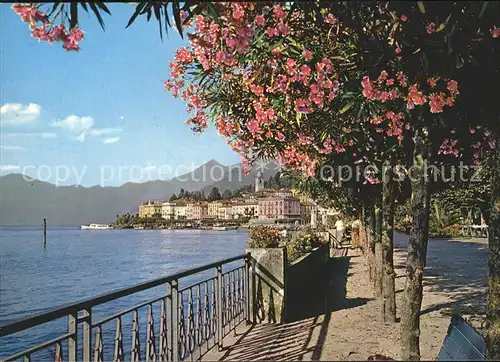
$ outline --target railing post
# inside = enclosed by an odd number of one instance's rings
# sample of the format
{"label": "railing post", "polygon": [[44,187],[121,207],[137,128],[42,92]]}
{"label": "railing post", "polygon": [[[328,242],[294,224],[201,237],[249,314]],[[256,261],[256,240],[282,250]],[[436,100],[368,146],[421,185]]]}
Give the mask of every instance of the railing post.
{"label": "railing post", "polygon": [[250,289],[250,254],[246,254],[248,255],[245,258],[245,271],[244,280],[245,302],[245,306],[244,304],[245,312],[245,319],[247,324],[251,324],[250,311],[251,296]]}
{"label": "railing post", "polygon": [[224,323],[223,298],[222,291],[223,287],[222,266],[221,264],[216,267],[217,287],[217,294],[216,292],[217,304],[216,302],[217,308],[218,319],[217,328],[217,345],[220,352],[223,348],[223,339]]}
{"label": "railing post", "polygon": [[179,360],[179,341],[178,334],[179,330],[178,317],[178,310],[179,306],[178,295],[178,280],[173,280],[167,283],[167,305],[166,309],[167,317],[167,335],[169,350],[169,361],[175,361]]}
{"label": "railing post", "polygon": [[83,311],[84,315],[83,316],[82,323],[83,327],[82,332],[82,336],[83,344],[82,349],[83,357],[83,361],[91,361],[91,329],[92,321],[91,306]]}
{"label": "railing post", "polygon": [[251,266],[251,271],[252,269],[251,278],[251,287],[252,285],[251,292],[251,302],[252,300],[251,309],[252,319],[253,325],[257,323],[256,315],[257,317],[256,304],[256,299],[257,301],[256,292],[256,263],[252,261]]}
{"label": "railing post", "polygon": [[74,335],[68,339],[68,359],[70,362],[74,362],[78,360],[77,352],[78,350],[77,346],[78,336],[78,327],[77,322],[78,312],[73,310],[68,316],[68,333],[74,333]]}

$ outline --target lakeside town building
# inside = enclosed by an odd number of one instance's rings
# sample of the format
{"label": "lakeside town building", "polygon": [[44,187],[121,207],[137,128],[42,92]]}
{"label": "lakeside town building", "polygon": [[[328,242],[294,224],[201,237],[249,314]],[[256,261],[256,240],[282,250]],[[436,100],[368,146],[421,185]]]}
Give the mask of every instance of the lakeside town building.
{"label": "lakeside town building", "polygon": [[277,195],[275,196],[262,198],[258,200],[258,219],[263,220],[269,220],[271,219],[279,221],[301,221],[301,214],[300,201],[293,197],[286,195]]}
{"label": "lakeside town building", "polygon": [[250,193],[230,200],[202,201],[187,201],[183,199],[165,202],[148,200],[139,205],[139,217],[143,218],[159,216],[167,220],[187,220],[192,221],[211,220],[230,220],[245,219],[254,224],[290,223],[309,224],[314,227],[319,223],[326,224],[339,213],[335,210],[318,206],[313,200],[302,197],[293,190],[265,190],[260,188],[258,175],[255,185],[256,193]]}
{"label": "lakeside town building", "polygon": [[155,201],[149,200],[139,205],[139,213],[138,213],[140,218],[152,217],[156,215],[162,215],[162,203],[158,201]]}

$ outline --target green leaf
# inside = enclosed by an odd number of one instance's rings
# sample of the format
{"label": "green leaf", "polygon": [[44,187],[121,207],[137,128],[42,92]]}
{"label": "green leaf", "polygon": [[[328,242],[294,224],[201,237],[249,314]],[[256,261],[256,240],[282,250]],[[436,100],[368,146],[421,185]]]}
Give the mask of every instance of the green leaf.
{"label": "green leaf", "polygon": [[484,14],[485,11],[487,7],[489,2],[488,1],[484,1],[482,7],[481,12],[480,10],[479,18],[481,18]]}
{"label": "green leaf", "polygon": [[441,32],[446,26],[446,24],[445,23],[441,23],[436,30],[436,32]]}
{"label": "green leaf", "polygon": [[214,5],[210,2],[208,2],[207,5],[207,10],[209,15],[216,20],[218,20],[220,17],[220,15],[218,11]]}
{"label": "green leaf", "polygon": [[100,13],[98,9],[94,3],[93,2],[89,2],[89,4],[92,10],[97,18],[102,29],[105,30],[104,22]]}
{"label": "green leaf", "polygon": [[170,19],[169,18],[168,8],[168,4],[164,4],[163,8],[164,12],[165,24],[165,31],[168,35],[168,27],[171,27]]}
{"label": "green leaf", "polygon": [[296,112],[296,121],[299,126],[300,126],[301,122],[300,120],[302,115],[300,112]]}
{"label": "green leaf", "polygon": [[182,21],[180,16],[180,12],[179,1],[177,0],[173,0],[172,6],[173,8],[173,13],[176,26],[176,27],[178,31],[182,38]]}
{"label": "green leaf", "polygon": [[417,1],[417,4],[419,9],[422,14],[425,14],[426,12],[425,6],[423,2],[424,1]]}
{"label": "green leaf", "polygon": [[341,109],[339,113],[342,114],[343,114],[349,110],[354,104],[354,102],[350,102],[352,103],[349,103]]}
{"label": "green leaf", "polygon": [[125,28],[126,28],[130,27],[137,17],[147,5],[146,3],[139,3],[136,7],[136,8],[133,14],[129,20]]}
{"label": "green leaf", "polygon": [[55,1],[53,5],[51,10],[50,11],[47,15],[49,17],[55,12],[60,5],[63,6],[65,5],[63,3],[62,5],[59,1]]}
{"label": "green leaf", "polygon": [[80,4],[84,10],[88,13],[88,8],[85,2],[81,2]]}
{"label": "green leaf", "polygon": [[159,31],[161,40],[163,40],[163,35],[162,24],[160,8],[161,5],[157,4],[156,3],[153,7],[155,15],[156,18],[159,24]]}
{"label": "green leaf", "polygon": [[96,5],[105,12],[109,15],[111,15],[111,13],[105,4],[101,1],[95,1]]}

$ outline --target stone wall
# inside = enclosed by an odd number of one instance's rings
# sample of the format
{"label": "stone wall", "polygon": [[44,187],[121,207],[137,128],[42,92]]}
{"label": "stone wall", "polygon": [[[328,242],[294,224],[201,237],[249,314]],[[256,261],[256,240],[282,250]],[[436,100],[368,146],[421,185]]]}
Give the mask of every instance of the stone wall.
{"label": "stone wall", "polygon": [[286,248],[267,248],[265,249],[247,249],[246,252],[251,254],[253,264],[250,270],[250,295],[254,295],[254,300],[250,307],[250,314],[253,318],[253,323],[283,323],[285,320],[285,302],[284,298],[285,292],[287,261]]}
{"label": "stone wall", "polygon": [[286,302],[287,309],[286,322],[290,322],[309,317],[312,310],[317,308],[315,304],[320,300],[320,296],[323,295],[325,283],[325,267],[328,262],[330,257],[329,246],[325,245],[314,250],[310,253],[296,260],[287,267],[287,279]]}
{"label": "stone wall", "polygon": [[307,312],[310,300],[316,300],[315,295],[323,291],[323,270],[329,259],[329,246],[325,245],[289,264],[287,260],[286,248],[250,249],[245,251],[251,253],[252,261],[255,265],[250,268],[250,292],[254,297],[254,301],[251,305],[251,315],[254,323],[282,323],[297,320],[303,312]]}

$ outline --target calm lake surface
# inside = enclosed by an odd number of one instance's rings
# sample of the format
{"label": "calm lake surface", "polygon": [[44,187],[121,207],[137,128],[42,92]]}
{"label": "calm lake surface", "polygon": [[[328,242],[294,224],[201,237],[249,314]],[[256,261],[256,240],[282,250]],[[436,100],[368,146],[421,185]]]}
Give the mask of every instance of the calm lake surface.
{"label": "calm lake surface", "polygon": [[[75,228],[47,228],[47,249],[42,249],[42,228],[1,227],[0,232],[0,323],[2,324],[100,294],[154,279],[244,253],[248,235],[246,231],[228,231],[222,232],[189,230],[82,230]],[[29,333],[21,332],[0,339],[0,358],[64,333],[66,321],[61,319],[33,329]],[[93,322],[104,317],[165,293],[165,287],[159,287],[96,307],[93,311]],[[180,286],[186,285],[213,275],[213,270],[181,280]],[[114,324],[110,322],[109,337],[111,342],[114,337]],[[105,356],[108,357],[107,349],[112,349],[105,338]],[[45,359],[50,356],[42,353],[38,358]],[[124,321],[124,327],[129,323]]]}

